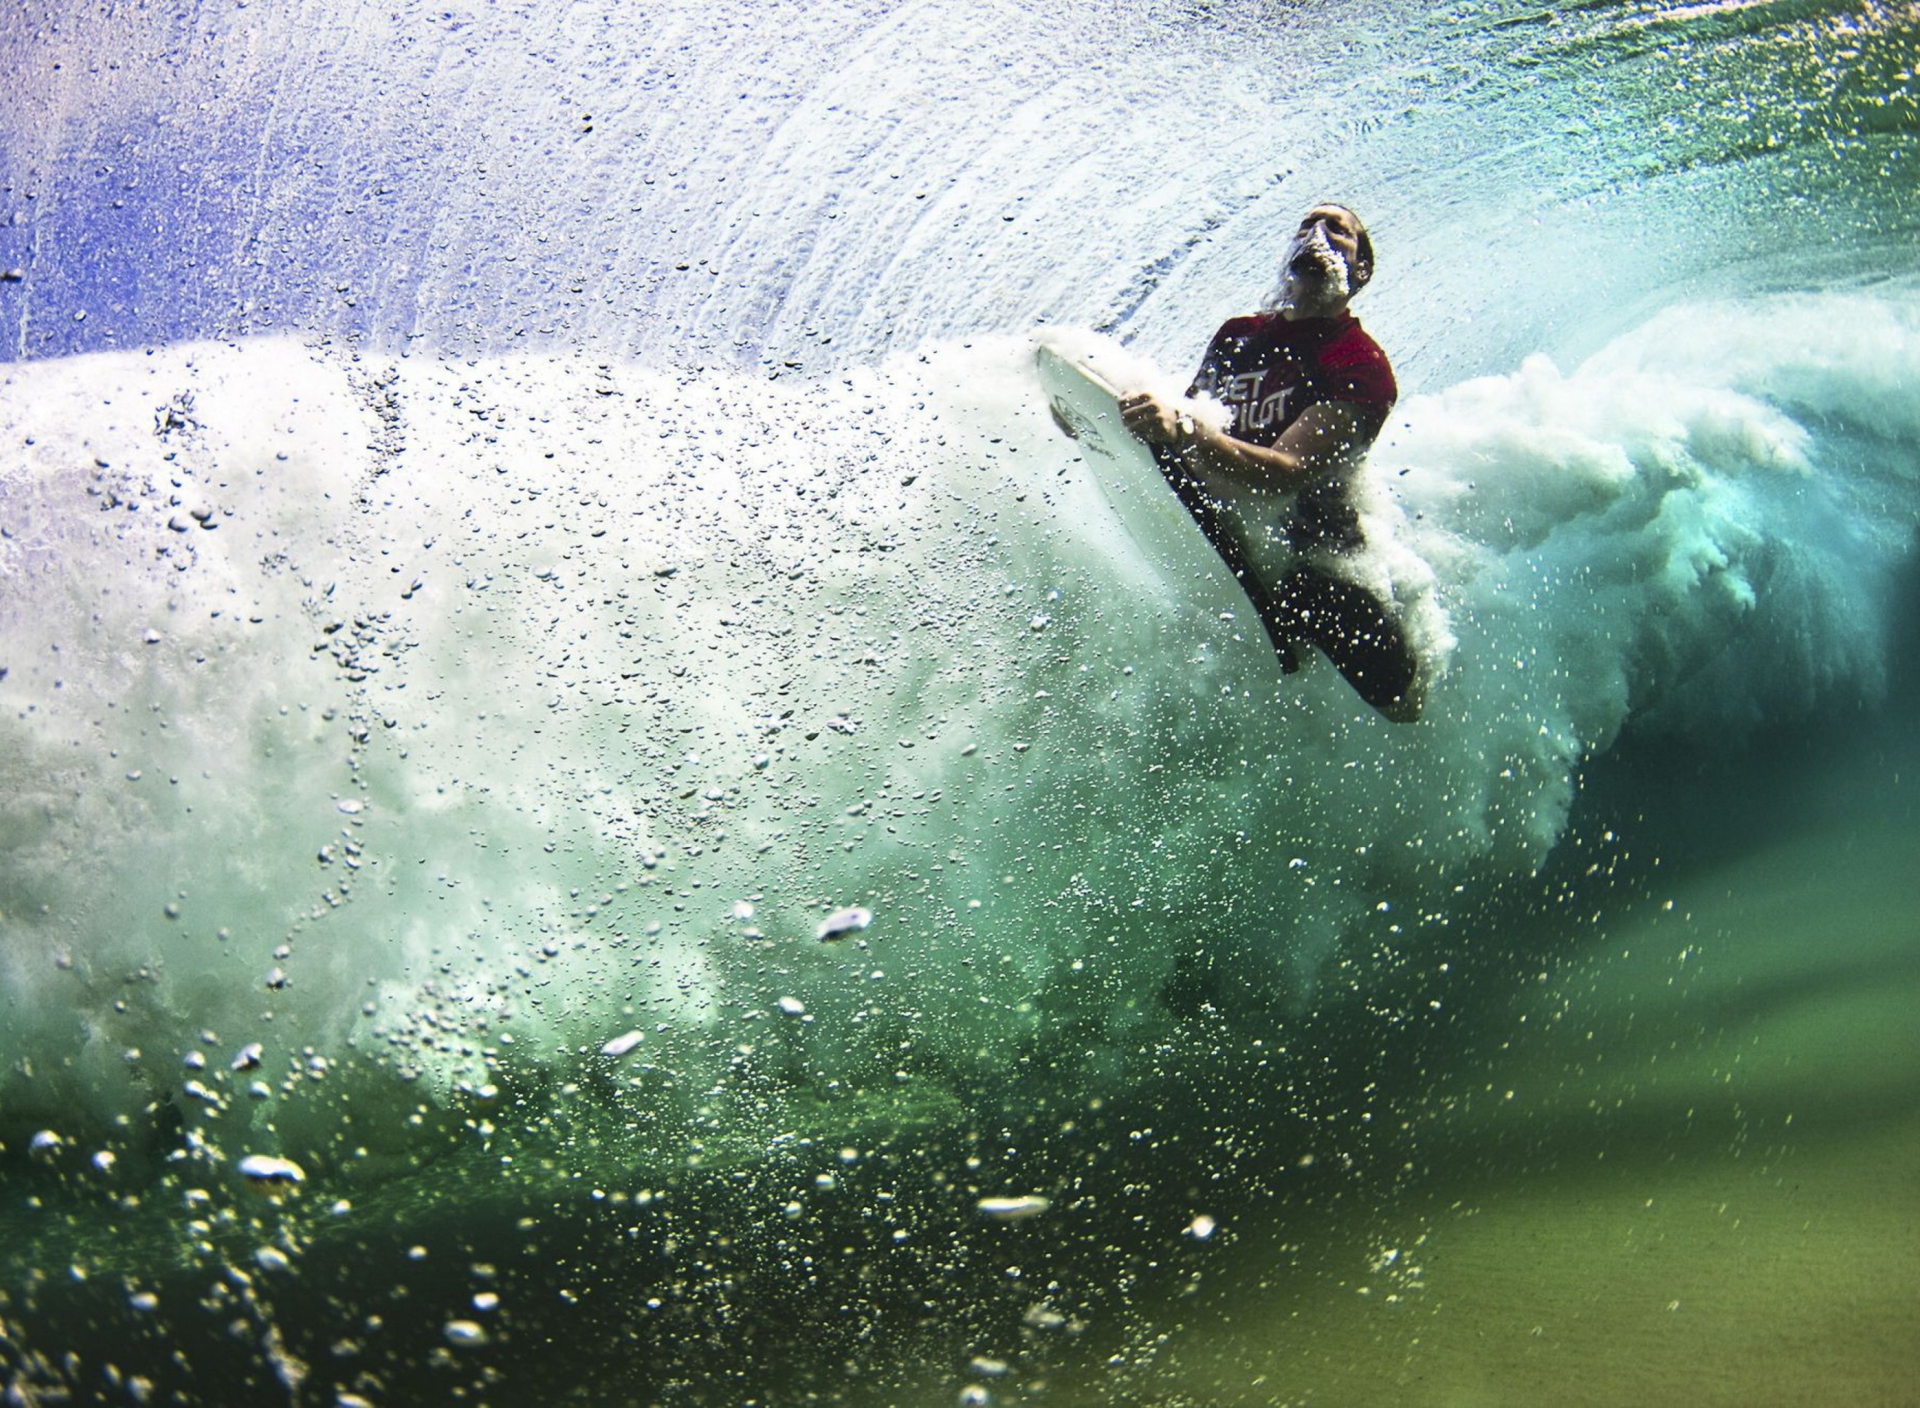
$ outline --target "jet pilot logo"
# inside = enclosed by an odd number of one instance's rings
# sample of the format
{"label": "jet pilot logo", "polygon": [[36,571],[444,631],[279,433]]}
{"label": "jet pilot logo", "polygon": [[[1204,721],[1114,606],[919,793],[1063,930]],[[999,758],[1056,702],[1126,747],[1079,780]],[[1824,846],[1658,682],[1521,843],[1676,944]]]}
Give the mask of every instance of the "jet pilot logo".
{"label": "jet pilot logo", "polygon": [[1252,371],[1229,376],[1220,386],[1217,393],[1222,401],[1233,408],[1233,423],[1236,432],[1261,431],[1278,424],[1284,423],[1287,403],[1293,387],[1286,386],[1264,396],[1260,395],[1262,383],[1271,378],[1271,371]]}

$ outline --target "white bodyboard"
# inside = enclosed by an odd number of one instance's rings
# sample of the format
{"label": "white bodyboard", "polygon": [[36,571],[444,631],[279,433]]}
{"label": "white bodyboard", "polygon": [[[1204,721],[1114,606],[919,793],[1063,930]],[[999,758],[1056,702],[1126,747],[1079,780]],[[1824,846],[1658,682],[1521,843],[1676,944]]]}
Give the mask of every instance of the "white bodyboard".
{"label": "white bodyboard", "polygon": [[1056,347],[1043,343],[1035,349],[1040,379],[1054,417],[1082,449],[1085,466],[1100,497],[1143,558],[1183,599],[1214,614],[1230,612],[1259,635],[1261,629],[1241,588],[1165,478],[1148,448],[1123,427],[1118,406],[1120,391],[1103,376],[1099,369]]}

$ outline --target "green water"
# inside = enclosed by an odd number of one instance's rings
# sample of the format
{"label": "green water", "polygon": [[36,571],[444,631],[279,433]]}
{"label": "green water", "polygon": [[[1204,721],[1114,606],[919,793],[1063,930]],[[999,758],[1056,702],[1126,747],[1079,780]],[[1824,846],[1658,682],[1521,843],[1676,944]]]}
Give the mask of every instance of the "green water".
{"label": "green water", "polygon": [[[794,1099],[776,1149],[731,1148],[726,1123],[692,1150],[620,1120],[608,1089],[503,1092],[485,1113],[503,1132],[477,1151],[469,1121],[442,1115],[411,1139],[418,1171],[338,1178],[281,1203],[234,1201],[235,1221],[192,1237],[171,1207],[189,1178],[168,1174],[121,1209],[79,1179],[9,1187],[4,1315],[15,1381],[99,1390],[103,1375],[145,1376],[160,1401],[330,1400],[330,1385],[380,1401],[946,1403],[974,1384],[1001,1402],[1186,1404],[1895,1403],[1910,1401],[1920,1314],[1902,1286],[1920,1248],[1920,1123],[1907,1096],[1920,1063],[1920,902],[1910,751],[1893,722],[1840,763],[1774,749],[1772,769],[1707,767],[1662,816],[1606,817],[1625,798],[1602,777],[1583,808],[1576,842],[1525,905],[1503,899],[1420,950],[1359,952],[1335,966],[1314,1010],[1258,1027],[1225,1019],[1209,1000],[1235,978],[1194,962],[1171,999],[1184,1013],[1147,1087],[1090,1102],[1034,1073],[956,1106],[901,1087],[831,1103]],[[1028,1222],[988,1223],[972,1207],[980,1195],[1043,1192],[1054,1207]],[[447,1320],[485,1322],[486,1346],[448,1346]],[[287,1248],[292,1271],[261,1269],[260,1246]],[[160,1312],[132,1309],[130,1288],[156,1293]],[[487,1317],[467,1308],[484,1291],[501,1297]]]}

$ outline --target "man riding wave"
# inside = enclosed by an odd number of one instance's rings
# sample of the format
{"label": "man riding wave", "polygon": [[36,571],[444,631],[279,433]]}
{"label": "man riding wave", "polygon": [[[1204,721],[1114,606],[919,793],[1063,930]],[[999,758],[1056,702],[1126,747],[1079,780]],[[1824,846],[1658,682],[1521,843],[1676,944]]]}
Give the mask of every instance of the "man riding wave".
{"label": "man riding wave", "polygon": [[[1221,428],[1199,422],[1176,400],[1146,391],[1121,397],[1123,424],[1151,448],[1170,484],[1245,590],[1288,673],[1299,669],[1298,645],[1319,647],[1366,702],[1395,722],[1413,721],[1421,711],[1419,662],[1392,604],[1339,570],[1365,543],[1353,493],[1357,476],[1398,395],[1388,358],[1347,307],[1374,274],[1373,244],[1361,220],[1345,206],[1323,202],[1305,214],[1290,242],[1277,282],[1261,312],[1229,320],[1214,334],[1187,394],[1211,397],[1229,413]],[[1279,516],[1261,520],[1266,543],[1249,544],[1247,527],[1227,508],[1270,497],[1280,504]],[[1285,547],[1291,565],[1271,581],[1253,569],[1277,547]]]}

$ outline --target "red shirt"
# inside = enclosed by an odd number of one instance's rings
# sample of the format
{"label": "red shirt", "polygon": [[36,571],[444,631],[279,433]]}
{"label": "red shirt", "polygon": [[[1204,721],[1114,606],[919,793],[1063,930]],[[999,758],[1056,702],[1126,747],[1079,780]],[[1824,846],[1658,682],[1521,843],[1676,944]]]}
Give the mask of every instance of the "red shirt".
{"label": "red shirt", "polygon": [[1349,312],[1333,318],[1289,320],[1273,311],[1228,320],[1214,335],[1188,394],[1211,394],[1231,411],[1230,435],[1263,447],[1270,446],[1309,406],[1331,402],[1352,403],[1360,410],[1360,430],[1367,443],[1377,436],[1397,397],[1396,383],[1384,352]]}

